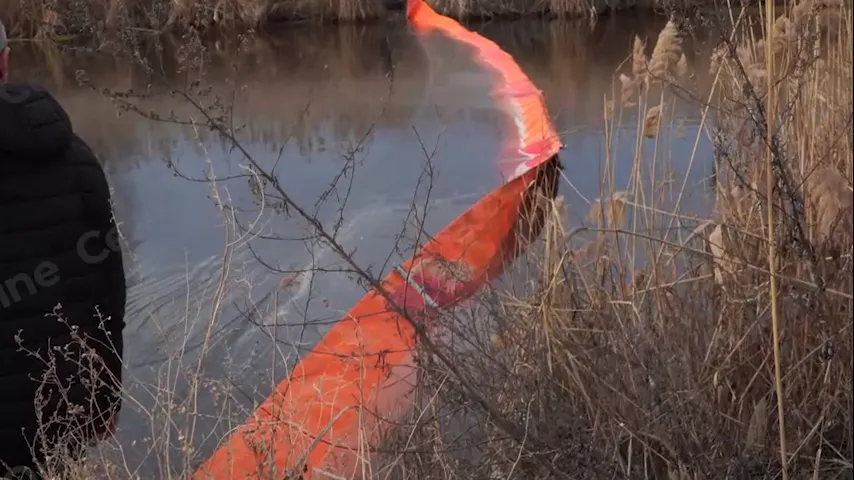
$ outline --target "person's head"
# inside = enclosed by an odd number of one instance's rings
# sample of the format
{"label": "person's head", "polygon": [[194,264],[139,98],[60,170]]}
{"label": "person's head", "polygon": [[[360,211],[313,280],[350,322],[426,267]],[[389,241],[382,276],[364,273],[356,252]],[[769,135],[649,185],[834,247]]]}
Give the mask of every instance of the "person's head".
{"label": "person's head", "polygon": [[8,40],[5,27],[1,21],[0,23],[0,84],[5,84],[8,77],[9,59],[10,49],[8,44]]}

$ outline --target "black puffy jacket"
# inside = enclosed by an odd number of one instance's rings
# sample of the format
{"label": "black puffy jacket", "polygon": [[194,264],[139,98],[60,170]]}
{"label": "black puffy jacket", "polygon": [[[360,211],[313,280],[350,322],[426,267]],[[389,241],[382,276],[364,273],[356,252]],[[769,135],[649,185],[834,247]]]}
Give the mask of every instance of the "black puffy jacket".
{"label": "black puffy jacket", "polygon": [[84,442],[102,433],[119,407],[121,376],[126,283],[107,181],[100,164],[85,142],[75,135],[67,113],[47,91],[31,85],[0,85],[0,466],[31,465],[34,457],[41,462],[45,446],[53,448],[58,438],[76,437]]}

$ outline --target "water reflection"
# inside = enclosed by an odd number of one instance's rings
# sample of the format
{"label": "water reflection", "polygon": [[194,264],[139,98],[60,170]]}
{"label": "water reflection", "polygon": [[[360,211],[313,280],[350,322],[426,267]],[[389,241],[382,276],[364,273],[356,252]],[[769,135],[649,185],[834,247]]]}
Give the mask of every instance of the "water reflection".
{"label": "water reflection", "polygon": [[[123,414],[120,434],[125,464],[144,478],[167,478],[161,467],[181,468],[181,456],[165,453],[180,446],[176,437],[152,450],[150,438],[187,420],[192,412],[164,413],[165,398],[178,403],[197,396],[197,426],[192,435],[196,455],[207,455],[230,426],[223,416],[238,424],[284,375],[295,356],[309,347],[365,291],[331,249],[318,243],[309,224],[275,209],[277,191],[267,184],[261,204],[242,152],[231,149],[201,128],[153,120],[119,109],[103,93],[104,89],[145,93],[135,105],[154,116],[201,120],[201,114],[171,90],[182,91],[199,78],[231,106],[230,121],[247,154],[278,175],[282,188],[322,222],[361,265],[379,273],[409,255],[413,237],[436,231],[500,182],[493,164],[504,132],[500,116],[486,94],[490,76],[474,65],[461,48],[437,38],[424,47],[401,26],[291,29],[263,37],[220,39],[207,44],[204,63],[182,57],[183,40],[165,38],[159,50],[151,41],[139,50],[151,71],[115,56],[71,50],[60,52],[36,45],[15,49],[16,75],[46,83],[66,105],[78,131],[105,160],[112,182],[133,276],[128,315],[128,384],[134,399]],[[579,217],[599,191],[605,153],[602,116],[605,99],[614,92],[613,73],[627,57],[634,34],[654,39],[666,19],[630,16],[606,18],[591,30],[584,23],[540,22],[488,23],[475,28],[514,55],[535,83],[542,88],[567,148],[562,154],[567,180],[562,189]],[[696,132],[696,105],[678,104],[681,127],[661,139],[674,147],[667,165],[699,185],[706,170],[684,171]],[[634,154],[634,114],[626,112],[625,134],[613,144],[617,189],[630,184]],[[211,380],[201,387],[192,383],[197,367]],[[232,226],[253,224],[251,240]],[[227,178],[213,187],[206,177]],[[76,82],[82,70],[89,85]],[[214,95],[195,99],[210,102]]]}

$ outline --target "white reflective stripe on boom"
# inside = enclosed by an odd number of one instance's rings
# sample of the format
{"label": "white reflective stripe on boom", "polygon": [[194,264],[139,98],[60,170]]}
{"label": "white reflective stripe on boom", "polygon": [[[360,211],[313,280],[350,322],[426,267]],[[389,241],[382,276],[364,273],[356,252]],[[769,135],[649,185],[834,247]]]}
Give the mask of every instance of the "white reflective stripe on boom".
{"label": "white reflective stripe on boom", "polygon": [[412,276],[402,269],[402,268],[399,264],[393,268],[404,278],[405,282],[419,293],[425,301],[426,304],[432,308],[438,309],[439,307],[438,303],[430,296],[420,284],[418,284]]}

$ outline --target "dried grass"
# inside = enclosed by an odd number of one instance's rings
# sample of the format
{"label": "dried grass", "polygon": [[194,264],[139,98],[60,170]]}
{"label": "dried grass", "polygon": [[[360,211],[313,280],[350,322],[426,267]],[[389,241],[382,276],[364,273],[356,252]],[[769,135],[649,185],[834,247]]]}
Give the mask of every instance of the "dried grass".
{"label": "dried grass", "polygon": [[658,133],[661,126],[661,105],[650,108],[647,112],[643,124],[643,136],[650,138],[654,138]]}
{"label": "dried grass", "polygon": [[[407,430],[411,444],[454,449],[449,422],[470,441],[456,454],[413,454],[392,469],[421,478],[563,478],[621,478],[680,479],[745,478],[848,478],[854,470],[852,431],[852,335],[851,140],[851,12],[847,7],[834,13],[801,3],[774,21],[774,68],[768,68],[764,41],[740,23],[732,44],[716,50],[711,60],[717,77],[706,109],[716,109],[713,121],[704,112],[701,135],[717,138],[714,217],[698,219],[658,203],[659,192],[633,177],[628,191],[616,190],[610,179],[611,142],[627,105],[638,109],[634,177],[668,154],[662,111],[675,87],[690,75],[675,21],[667,24],[647,58],[643,39],[634,37],[627,71],[616,73],[614,97],[605,103],[606,152],[601,199],[592,203],[583,228],[563,215],[552,216],[543,241],[512,273],[518,281],[510,291],[489,293],[448,321],[476,352],[453,352],[466,382],[492,401],[504,416],[523,428],[531,443],[508,439],[483,412],[450,392],[462,392],[453,374],[425,361],[423,386],[435,421],[428,430]],[[769,169],[756,106],[767,103],[768,80],[779,79],[780,102],[773,123],[779,126],[779,145],[771,152]],[[834,18],[838,37],[812,35],[818,22]],[[767,199],[764,182],[769,171],[777,185],[775,195]],[[684,242],[672,231],[699,222]],[[769,268],[769,244],[780,246],[774,253],[777,269]],[[799,224],[809,233],[809,240],[799,237]],[[654,143],[653,158],[641,149]]]}
{"label": "dried grass", "polygon": [[852,231],[852,215],[854,211],[852,207],[852,193],[849,182],[835,167],[823,167],[811,175],[807,180],[806,188],[808,200],[811,205],[810,211],[814,217],[815,234],[813,241],[823,245],[833,243],[838,248],[844,248],[846,237],[850,237]]}
{"label": "dried grass", "polygon": [[[160,32],[172,29],[182,30],[186,27],[228,29],[233,28],[246,29],[269,23],[309,21],[319,23],[371,23],[382,19],[400,17],[400,8],[388,5],[384,0],[94,0],[0,0],[0,17],[12,28],[13,36],[35,38],[67,33],[104,35],[110,32],[122,31],[126,27],[141,28]],[[428,0],[437,11],[457,19],[508,18],[555,16],[583,18],[616,10],[638,8],[650,11],[685,6],[683,0],[627,0],[616,3],[606,0]]]}
{"label": "dried grass", "polygon": [[670,77],[674,74],[682,56],[682,42],[675,21],[671,19],[660,33],[657,41],[649,61],[648,73],[654,77],[664,79]]}

